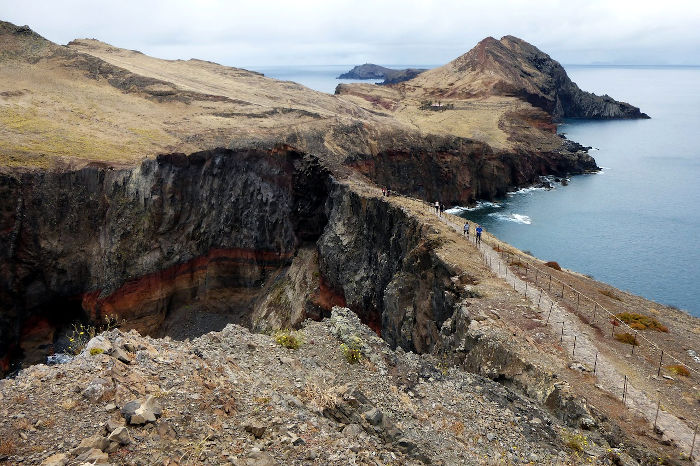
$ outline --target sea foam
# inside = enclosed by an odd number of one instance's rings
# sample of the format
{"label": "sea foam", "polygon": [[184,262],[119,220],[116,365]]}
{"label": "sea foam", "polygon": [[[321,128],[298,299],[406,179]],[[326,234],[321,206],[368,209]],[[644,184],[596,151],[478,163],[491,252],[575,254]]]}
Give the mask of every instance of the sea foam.
{"label": "sea foam", "polygon": [[530,225],[532,221],[530,217],[526,215],[513,213],[508,214],[500,213],[490,213],[489,216],[493,217],[501,221],[507,221],[515,223]]}

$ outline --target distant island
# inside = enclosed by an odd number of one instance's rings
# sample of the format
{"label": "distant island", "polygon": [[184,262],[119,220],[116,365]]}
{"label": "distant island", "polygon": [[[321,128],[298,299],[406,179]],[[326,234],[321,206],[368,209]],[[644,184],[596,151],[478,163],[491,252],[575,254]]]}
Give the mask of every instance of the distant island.
{"label": "distant island", "polygon": [[410,68],[404,69],[391,69],[378,65],[369,63],[356,66],[349,71],[340,75],[337,79],[384,79],[383,84],[394,84],[412,79],[427,69]]}

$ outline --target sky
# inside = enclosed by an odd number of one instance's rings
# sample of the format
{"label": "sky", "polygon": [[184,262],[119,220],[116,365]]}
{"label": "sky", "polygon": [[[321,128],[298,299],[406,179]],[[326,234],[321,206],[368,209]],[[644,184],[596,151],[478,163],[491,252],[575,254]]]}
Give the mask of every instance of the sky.
{"label": "sky", "polygon": [[362,63],[432,65],[445,63],[468,51],[480,40],[488,36],[515,35],[535,45],[563,64],[601,64],[700,65],[700,2],[681,0],[650,1],[606,0],[446,0],[442,1],[392,0],[296,0],[292,1],[182,0],[122,0],[106,2],[99,0],[0,0],[0,19],[20,25],[26,25],[53,42],[64,44],[75,38],[95,38],[119,47],[137,50],[156,57],[170,59],[200,58],[231,66],[312,65],[358,64]]}

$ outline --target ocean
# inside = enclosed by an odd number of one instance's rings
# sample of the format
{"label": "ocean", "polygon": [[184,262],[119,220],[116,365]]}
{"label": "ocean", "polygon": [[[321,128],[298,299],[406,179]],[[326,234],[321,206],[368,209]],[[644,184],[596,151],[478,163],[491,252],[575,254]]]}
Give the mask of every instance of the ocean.
{"label": "ocean", "polygon": [[[483,202],[470,209],[455,209],[461,216],[480,223],[489,231],[505,241],[540,258],[559,262],[562,266],[588,275],[619,288],[700,316],[700,186],[700,67],[606,66],[586,66],[570,65],[565,67],[570,77],[582,89],[629,102],[651,116],[651,120],[601,121],[568,120],[558,127],[569,139],[594,148],[590,153],[603,169],[599,174],[572,176],[566,186],[556,183],[554,190],[524,189],[492,202]],[[275,67],[255,69],[271,77],[295,81],[317,90],[332,93],[339,82],[335,77],[353,66],[334,65],[314,67]],[[406,66],[433,67],[429,65],[401,65]]]}

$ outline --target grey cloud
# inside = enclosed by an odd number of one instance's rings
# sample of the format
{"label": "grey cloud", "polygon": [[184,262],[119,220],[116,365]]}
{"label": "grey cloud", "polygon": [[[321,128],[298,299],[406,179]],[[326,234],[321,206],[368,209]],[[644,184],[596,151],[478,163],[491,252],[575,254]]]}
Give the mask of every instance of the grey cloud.
{"label": "grey cloud", "polygon": [[700,64],[700,5],[691,1],[656,2],[587,0],[492,0],[488,2],[457,0],[430,1],[402,0],[371,1],[367,0],[242,1],[205,0],[196,2],[176,0],[101,2],[81,0],[54,1],[40,0],[24,2],[0,0],[0,13],[5,20],[29,25],[50,40],[63,44],[77,37],[94,37],[121,47],[138,50],[165,58],[201,58],[231,65],[316,64],[345,64],[367,61],[383,63],[437,64],[446,62],[465,52],[486,36],[516,35],[534,44],[564,63],[595,63]]}

